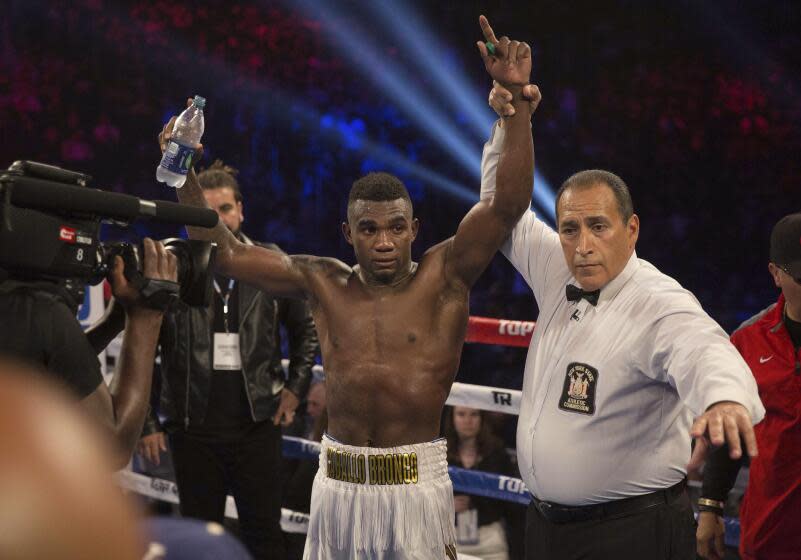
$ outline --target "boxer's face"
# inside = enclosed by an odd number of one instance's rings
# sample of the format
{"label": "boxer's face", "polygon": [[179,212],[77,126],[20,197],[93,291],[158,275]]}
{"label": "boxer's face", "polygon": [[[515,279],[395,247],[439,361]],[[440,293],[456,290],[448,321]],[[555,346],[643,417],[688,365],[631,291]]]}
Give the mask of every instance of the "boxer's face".
{"label": "boxer's face", "polygon": [[456,406],[453,413],[454,428],[460,438],[470,438],[478,436],[481,426],[481,420],[480,411],[475,409]]}
{"label": "boxer's face", "polygon": [[217,188],[203,190],[204,197],[209,206],[218,213],[220,219],[228,228],[233,234],[238,235],[240,231],[242,222],[244,221],[243,210],[243,206],[241,201],[236,201],[234,189],[226,186]]}
{"label": "boxer's face", "polygon": [[613,190],[605,184],[598,183],[587,187],[574,187],[566,190],[559,201],[558,213],[558,231],[567,265],[583,289],[590,291],[602,288],[619,274],[626,265],[634,250],[639,230],[639,219],[635,214],[624,223]]}
{"label": "boxer's face", "polygon": [[376,201],[356,200],[348,211],[348,222],[343,224],[343,233],[348,243],[353,246],[357,261],[365,275],[382,283],[390,283],[397,277],[405,275],[409,270],[411,259],[411,245],[417,234],[419,226],[418,220],[412,217],[411,203],[403,198],[390,201]]}

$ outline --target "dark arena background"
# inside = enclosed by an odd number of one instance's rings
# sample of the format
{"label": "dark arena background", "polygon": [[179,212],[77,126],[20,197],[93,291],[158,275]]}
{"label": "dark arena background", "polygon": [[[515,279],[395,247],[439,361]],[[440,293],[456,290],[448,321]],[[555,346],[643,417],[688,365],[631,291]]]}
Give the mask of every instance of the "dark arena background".
{"label": "dark arena background", "polygon": [[[533,79],[544,95],[533,121],[537,173],[533,207],[553,223],[553,194],[565,178],[580,169],[603,168],[619,174],[629,185],[642,226],[636,253],[695,293],[705,310],[728,332],[776,299],[776,289],[767,271],[769,231],[780,216],[801,210],[801,3],[790,0],[719,2],[685,0],[505,1],[208,1],[204,2],[76,0],[64,1],[11,0],[4,3],[0,27],[0,166],[25,158],[92,174],[95,187],[151,199],[175,199],[172,190],[154,179],[160,156],[156,136],[169,117],[182,111],[186,98],[198,94],[206,97],[203,167],[218,158],[238,169],[245,202],[244,231],[253,238],[278,243],[286,252],[333,256],[353,264],[353,253],[340,234],[348,191],[354,180],[369,171],[386,170],[404,179],[422,224],[414,255],[451,235],[478,194],[481,151],[495,117],[486,101],[491,86],[474,43],[482,37],[476,20],[485,13],[498,33],[529,42],[533,51]],[[498,255],[471,294],[471,315],[535,322],[538,313],[531,291],[503,257]],[[526,348],[465,345],[457,382],[520,390]],[[186,235],[175,227],[136,225],[133,232],[105,225],[103,239]],[[508,416],[501,429],[512,447],[516,417]]]}

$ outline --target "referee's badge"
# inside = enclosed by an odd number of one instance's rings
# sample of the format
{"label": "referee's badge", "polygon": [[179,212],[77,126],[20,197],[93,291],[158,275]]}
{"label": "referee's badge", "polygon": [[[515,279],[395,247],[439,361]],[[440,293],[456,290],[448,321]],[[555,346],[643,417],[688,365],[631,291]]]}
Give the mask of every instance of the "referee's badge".
{"label": "referee's badge", "polygon": [[562,394],[560,398],[559,408],[566,411],[590,415],[595,413],[595,395],[598,376],[598,369],[586,364],[574,362],[568,365]]}

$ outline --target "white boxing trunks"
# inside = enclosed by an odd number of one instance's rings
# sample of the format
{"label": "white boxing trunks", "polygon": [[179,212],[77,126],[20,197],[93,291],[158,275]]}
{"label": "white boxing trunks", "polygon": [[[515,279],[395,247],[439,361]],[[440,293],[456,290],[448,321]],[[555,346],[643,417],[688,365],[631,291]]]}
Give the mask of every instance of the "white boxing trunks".
{"label": "white boxing trunks", "polygon": [[326,434],[322,439],[319,467],[312,489],[310,520],[303,560],[446,560],[456,558],[454,520],[453,491],[447,468],[446,441],[441,439],[426,443],[387,448],[360,447],[341,444]]}

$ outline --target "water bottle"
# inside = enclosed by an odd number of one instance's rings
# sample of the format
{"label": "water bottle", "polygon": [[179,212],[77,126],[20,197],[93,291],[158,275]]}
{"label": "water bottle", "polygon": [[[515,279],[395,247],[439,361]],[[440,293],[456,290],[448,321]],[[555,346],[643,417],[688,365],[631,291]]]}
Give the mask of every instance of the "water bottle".
{"label": "water bottle", "polygon": [[180,188],[184,183],[188,172],[191,167],[196,145],[199,144],[204,130],[204,120],[203,109],[205,105],[205,99],[200,96],[195,96],[191,105],[180,114],[174,125],[171,138],[156,172],[157,181],[164,182],[171,187]]}

